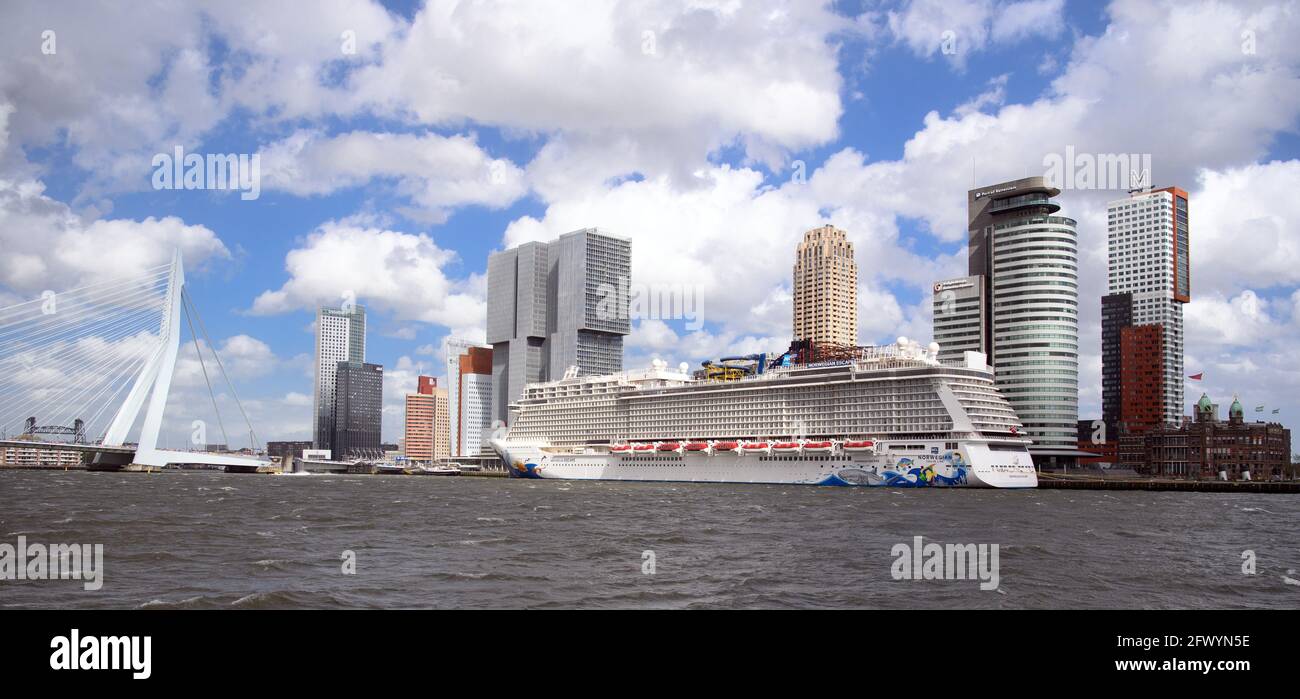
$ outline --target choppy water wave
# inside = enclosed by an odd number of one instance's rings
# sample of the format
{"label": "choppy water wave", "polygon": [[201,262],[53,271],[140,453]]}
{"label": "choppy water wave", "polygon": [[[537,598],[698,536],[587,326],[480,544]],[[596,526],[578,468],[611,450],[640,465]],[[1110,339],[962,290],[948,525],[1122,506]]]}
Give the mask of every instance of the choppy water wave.
{"label": "choppy water wave", "polygon": [[[1081,608],[1295,607],[1299,599],[1300,552],[1293,524],[1300,519],[1300,499],[1287,496],[1180,493],[1054,491],[910,491],[767,486],[354,477],[285,478],[199,473],[129,476],[83,473],[0,472],[0,542],[104,543],[104,589],[74,594],[72,584],[0,581],[4,607],[229,608],[568,608]],[[977,581],[893,579],[893,546],[912,543],[917,535],[930,543],[999,544],[999,589],[981,592]],[[1255,556],[1255,575],[1242,573],[1245,551]]]}

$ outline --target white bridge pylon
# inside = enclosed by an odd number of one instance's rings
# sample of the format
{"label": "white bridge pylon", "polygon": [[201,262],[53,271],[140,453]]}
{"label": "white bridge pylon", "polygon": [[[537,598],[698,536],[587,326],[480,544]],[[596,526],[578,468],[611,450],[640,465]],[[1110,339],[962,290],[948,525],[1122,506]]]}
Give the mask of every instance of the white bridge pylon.
{"label": "white bridge pylon", "polygon": [[182,294],[185,283],[184,265],[181,253],[178,248],[173,255],[160,332],[160,345],[148,359],[127,397],[110,424],[102,442],[104,446],[122,447],[147,398],[148,402],[133,463],[141,465],[160,467],[170,464],[198,464],[253,467],[267,465],[268,461],[257,459],[207,453],[164,450],[157,448],[158,441],[179,350],[181,331]]}

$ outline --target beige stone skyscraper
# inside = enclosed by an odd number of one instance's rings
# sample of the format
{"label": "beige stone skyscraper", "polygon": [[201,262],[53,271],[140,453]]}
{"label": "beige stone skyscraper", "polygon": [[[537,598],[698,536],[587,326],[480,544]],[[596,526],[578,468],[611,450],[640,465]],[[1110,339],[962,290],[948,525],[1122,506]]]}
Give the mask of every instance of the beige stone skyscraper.
{"label": "beige stone skyscraper", "polygon": [[433,444],[433,459],[444,459],[450,457],[450,426],[448,389],[441,387],[436,387],[433,392],[434,417],[433,422],[434,439]]}
{"label": "beige stone skyscraper", "polygon": [[844,345],[857,345],[857,270],[852,244],[847,240],[845,231],[827,225],[807,231],[798,247],[793,274],[793,329],[795,339]]}

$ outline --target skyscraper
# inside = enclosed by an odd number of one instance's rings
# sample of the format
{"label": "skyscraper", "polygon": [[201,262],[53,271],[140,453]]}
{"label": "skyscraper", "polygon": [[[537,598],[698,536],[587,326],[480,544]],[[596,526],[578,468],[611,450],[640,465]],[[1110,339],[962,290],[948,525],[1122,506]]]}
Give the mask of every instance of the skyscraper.
{"label": "skyscraper", "polygon": [[1182,189],[1171,187],[1157,190],[1134,192],[1127,198],[1108,203],[1108,295],[1103,298],[1103,418],[1111,441],[1125,432],[1143,432],[1162,425],[1179,426],[1184,413],[1183,305],[1190,301],[1188,194]]}
{"label": "skyscraper", "polygon": [[403,442],[405,455],[411,460],[421,462],[430,462],[433,458],[436,408],[433,395],[436,384],[436,378],[425,376],[418,376],[416,393],[408,393],[405,398],[404,438]]}
{"label": "skyscraper", "polygon": [[416,393],[407,393],[405,402],[404,453],[411,460],[425,463],[450,456],[448,394],[446,388],[437,386],[437,378],[419,375]]}
{"label": "skyscraper", "polygon": [[857,270],[852,243],[847,240],[845,231],[826,225],[806,232],[796,251],[796,260],[793,270],[793,333],[795,339],[842,345],[857,345]]}
{"label": "skyscraper", "polygon": [[570,366],[578,366],[580,374],[600,375],[622,370],[623,337],[631,332],[628,299],[616,292],[630,275],[631,241],[596,229],[584,229],[562,235],[550,243],[530,242],[489,256],[488,267],[487,340],[493,347],[491,419],[509,421],[509,403],[518,399],[527,383],[561,378]]}
{"label": "skyscraper", "polygon": [[450,455],[450,430],[448,393],[446,387],[434,387],[433,394],[434,417],[433,424],[433,459],[447,459]]}
{"label": "skyscraper", "polygon": [[1114,442],[1119,437],[1119,417],[1121,413],[1122,359],[1121,348],[1121,333],[1123,329],[1132,326],[1132,293],[1115,293],[1103,296],[1101,314],[1102,362],[1102,412],[1105,431],[1101,436],[1106,443]]}
{"label": "skyscraper", "polygon": [[382,456],[381,426],[383,391],[383,366],[361,362],[344,361],[337,363],[334,417],[336,421],[332,443],[333,456],[336,460],[357,459],[374,459]]}
{"label": "skyscraper", "polygon": [[482,433],[491,427],[492,348],[454,339],[447,342],[447,388],[449,404],[450,434],[450,456],[475,456],[482,446]]}
{"label": "skyscraper", "polygon": [[340,362],[365,362],[365,309],[359,306],[340,308],[320,307],[316,323],[317,338],[313,413],[314,418],[313,445],[315,449],[333,449],[333,439],[335,431],[335,418],[334,414],[337,368]]}
{"label": "skyscraper", "polygon": [[1072,465],[1077,462],[1078,376],[1078,285],[1076,221],[1056,215],[1061,206],[1052,198],[1060,193],[1041,177],[1030,177],[968,191],[969,274],[983,278],[982,343],[990,355],[997,385],[1022,420],[1026,435],[1034,441],[1029,450],[1040,466]]}
{"label": "skyscraper", "polygon": [[933,287],[933,305],[934,341],[940,344],[940,351],[937,358],[941,361],[962,361],[967,350],[988,354],[988,349],[984,343],[984,276],[976,275],[936,282]]}

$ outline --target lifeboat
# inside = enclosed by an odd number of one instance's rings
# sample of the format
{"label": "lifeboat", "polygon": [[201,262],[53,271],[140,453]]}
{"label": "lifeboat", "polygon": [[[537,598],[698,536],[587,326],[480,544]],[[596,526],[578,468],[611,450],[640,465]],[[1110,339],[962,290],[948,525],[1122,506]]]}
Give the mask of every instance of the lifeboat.
{"label": "lifeboat", "polygon": [[636,452],[648,452],[654,450],[654,444],[638,444],[631,449]]}
{"label": "lifeboat", "polygon": [[767,442],[749,442],[741,446],[740,453],[744,454],[759,453],[765,454],[769,452],[771,447]]}
{"label": "lifeboat", "polygon": [[772,445],[772,451],[778,453],[797,453],[800,449],[801,446],[799,442],[777,442]]}
{"label": "lifeboat", "polygon": [[847,441],[842,444],[845,452],[858,452],[871,451],[875,444],[871,441]]}
{"label": "lifeboat", "polygon": [[833,451],[834,443],[830,441],[807,441],[802,445],[805,452],[825,453]]}
{"label": "lifeboat", "polygon": [[610,453],[624,453],[632,451],[632,445],[624,445],[616,445],[610,447]]}
{"label": "lifeboat", "polygon": [[733,441],[721,441],[713,443],[713,449],[714,453],[723,452],[729,453],[734,452],[738,449],[738,443]]}
{"label": "lifeboat", "polygon": [[663,442],[657,445],[657,451],[662,452],[676,452],[681,450],[681,445],[677,442]]}
{"label": "lifeboat", "polygon": [[709,444],[706,442],[688,442],[684,444],[684,450],[690,452],[703,452],[709,450]]}

